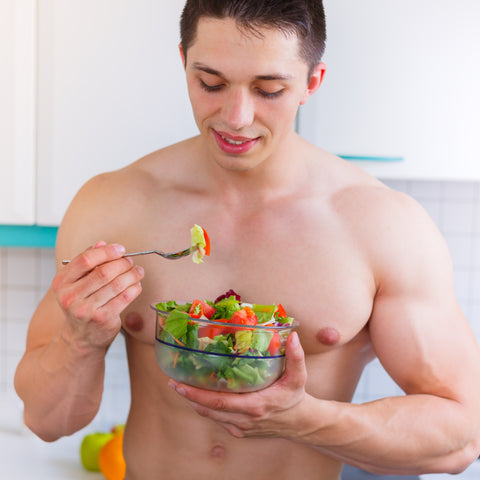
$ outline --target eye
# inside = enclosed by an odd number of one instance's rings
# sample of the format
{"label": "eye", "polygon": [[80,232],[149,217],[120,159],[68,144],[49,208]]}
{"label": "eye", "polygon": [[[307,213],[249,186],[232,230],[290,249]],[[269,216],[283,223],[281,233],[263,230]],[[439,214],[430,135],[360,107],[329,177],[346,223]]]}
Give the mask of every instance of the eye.
{"label": "eye", "polygon": [[268,92],[261,89],[258,89],[257,91],[259,95],[263,97],[268,99],[272,99],[277,98],[283,94],[284,90],[285,89],[281,89],[277,91],[273,92]]}
{"label": "eye", "polygon": [[200,80],[200,84],[201,88],[208,92],[214,92],[220,90],[223,86],[223,84],[213,85],[209,85],[204,82],[205,81]]}

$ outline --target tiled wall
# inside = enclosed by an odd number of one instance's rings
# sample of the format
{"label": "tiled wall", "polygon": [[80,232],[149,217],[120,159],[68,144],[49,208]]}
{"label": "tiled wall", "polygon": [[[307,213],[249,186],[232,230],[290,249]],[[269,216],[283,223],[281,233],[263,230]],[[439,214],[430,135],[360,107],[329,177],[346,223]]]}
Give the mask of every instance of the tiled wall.
{"label": "tiled wall", "polygon": [[[480,183],[446,182],[385,181],[390,187],[411,194],[423,205],[440,229],[449,245],[454,263],[457,297],[478,338],[480,339]],[[29,319],[37,303],[50,284],[54,271],[54,258],[52,250],[0,249],[0,393],[15,399],[12,383],[15,367],[23,351],[26,331]],[[128,378],[123,341],[119,336],[107,355],[107,369],[104,399],[99,414],[90,428],[108,428],[112,425],[124,421],[128,412],[129,396]],[[367,367],[356,393],[355,400],[361,402],[388,395],[393,395],[401,393],[397,386],[386,375],[377,360]]]}

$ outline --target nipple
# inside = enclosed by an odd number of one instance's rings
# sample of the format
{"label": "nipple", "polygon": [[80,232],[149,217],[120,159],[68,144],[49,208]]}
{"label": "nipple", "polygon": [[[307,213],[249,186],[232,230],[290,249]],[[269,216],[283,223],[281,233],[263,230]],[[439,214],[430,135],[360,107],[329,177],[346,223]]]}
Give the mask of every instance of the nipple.
{"label": "nipple", "polygon": [[141,331],[143,329],[144,323],[142,316],[136,312],[129,312],[126,316],[124,321],[126,329],[135,332]]}
{"label": "nipple", "polygon": [[332,346],[337,344],[340,340],[340,334],[335,328],[331,327],[325,327],[320,329],[316,336],[317,340],[321,343],[328,346]]}

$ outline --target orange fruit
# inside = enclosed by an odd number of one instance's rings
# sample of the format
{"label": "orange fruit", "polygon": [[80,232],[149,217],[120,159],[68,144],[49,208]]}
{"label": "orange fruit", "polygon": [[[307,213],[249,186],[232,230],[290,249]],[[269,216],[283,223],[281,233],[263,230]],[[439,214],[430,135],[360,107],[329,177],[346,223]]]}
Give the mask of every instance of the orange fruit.
{"label": "orange fruit", "polygon": [[113,433],[96,432],[85,436],[81,444],[80,450],[81,462],[85,469],[89,471],[100,471],[98,460],[99,452],[104,445],[114,437]]}
{"label": "orange fruit", "polygon": [[116,435],[102,447],[99,453],[98,462],[100,470],[107,480],[124,480],[126,472],[126,464],[123,455],[123,430],[120,433]]}

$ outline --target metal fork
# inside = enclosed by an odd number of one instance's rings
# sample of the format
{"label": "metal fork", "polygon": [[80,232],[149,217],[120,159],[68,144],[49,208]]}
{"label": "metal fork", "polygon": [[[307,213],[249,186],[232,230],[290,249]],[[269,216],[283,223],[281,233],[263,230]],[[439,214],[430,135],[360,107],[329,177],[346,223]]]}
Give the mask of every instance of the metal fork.
{"label": "metal fork", "polygon": [[[127,253],[122,256],[124,257],[135,256],[152,254],[156,254],[161,256],[164,258],[171,260],[175,260],[189,255],[198,250],[198,246],[192,246],[182,251],[173,253],[167,253],[157,250],[151,250],[140,252]],[[70,260],[62,260],[62,264],[66,264],[70,263]]]}

